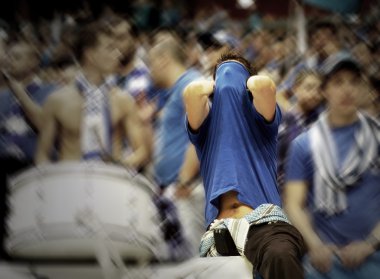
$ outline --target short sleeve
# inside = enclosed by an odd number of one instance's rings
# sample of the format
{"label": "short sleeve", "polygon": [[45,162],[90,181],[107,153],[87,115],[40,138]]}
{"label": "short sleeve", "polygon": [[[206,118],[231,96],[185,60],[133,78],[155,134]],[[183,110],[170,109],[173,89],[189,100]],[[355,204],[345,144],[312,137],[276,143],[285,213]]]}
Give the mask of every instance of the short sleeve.
{"label": "short sleeve", "polygon": [[310,149],[310,144],[307,135],[307,133],[303,133],[294,140],[291,143],[288,155],[285,164],[285,178],[286,182],[293,181],[309,181],[312,176],[313,170],[311,154]]}
{"label": "short sleeve", "polygon": [[277,136],[278,132],[278,129],[282,119],[282,113],[280,108],[278,104],[276,104],[275,113],[273,120],[269,122],[259,113],[257,112],[256,108],[252,105],[251,107],[253,108],[255,116],[256,121],[261,129],[270,134],[270,135]]}
{"label": "short sleeve", "polygon": [[204,144],[205,138],[207,134],[209,125],[210,125],[211,113],[209,113],[205,120],[203,122],[199,129],[196,131],[195,131],[191,128],[186,114],[186,127],[189,138],[191,142],[195,146],[199,148],[200,147]]}

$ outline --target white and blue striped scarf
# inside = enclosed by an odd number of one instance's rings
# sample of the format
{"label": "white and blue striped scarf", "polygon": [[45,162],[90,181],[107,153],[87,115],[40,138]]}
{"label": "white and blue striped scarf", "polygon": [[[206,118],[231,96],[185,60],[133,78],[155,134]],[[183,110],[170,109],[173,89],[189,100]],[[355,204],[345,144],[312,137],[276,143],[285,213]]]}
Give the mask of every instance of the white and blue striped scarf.
{"label": "white and blue striped scarf", "polygon": [[111,125],[109,105],[107,95],[112,86],[112,82],[106,82],[99,87],[95,87],[87,80],[83,74],[80,74],[76,79],[76,84],[78,89],[84,98],[84,106],[82,114],[81,135],[81,145],[82,157],[84,160],[95,159],[100,159],[105,155],[111,153]]}
{"label": "white and blue striped scarf", "polygon": [[357,186],[357,182],[363,173],[368,170],[374,168],[379,168],[380,164],[380,126],[378,122],[366,115],[358,113],[360,126],[355,133],[355,144],[347,155],[340,169],[339,167],[335,143],[331,134],[331,130],[329,126],[326,112],[320,115],[318,120],[311,128],[309,133],[312,153],[315,171],[314,176],[314,204],[317,211],[323,212],[329,215],[337,214],[344,211],[347,207],[347,200],[346,193],[347,187]]}
{"label": "white and blue striped scarf", "polygon": [[250,226],[270,222],[282,221],[285,222],[290,223],[283,211],[279,206],[272,204],[262,204],[254,210],[240,219],[230,218],[215,220],[208,231],[202,237],[200,245],[200,257],[209,257],[222,256],[216,251],[215,242],[213,234],[214,230],[219,229],[228,229],[236,246],[237,250],[241,256],[244,256],[244,251],[248,233]]}

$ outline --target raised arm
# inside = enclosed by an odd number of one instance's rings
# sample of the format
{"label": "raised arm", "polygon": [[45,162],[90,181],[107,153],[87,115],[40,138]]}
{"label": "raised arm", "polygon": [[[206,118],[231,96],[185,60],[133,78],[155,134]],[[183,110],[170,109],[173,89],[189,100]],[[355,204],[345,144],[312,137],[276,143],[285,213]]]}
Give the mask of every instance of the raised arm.
{"label": "raised arm", "polygon": [[43,124],[43,120],[42,115],[43,115],[42,108],[39,104],[35,103],[28,94],[23,85],[19,82],[12,78],[8,75],[3,73],[4,78],[6,81],[9,88],[14,95],[18,100],[20,102],[21,106],[27,117],[33,125],[37,130],[41,130]]}
{"label": "raised arm", "polygon": [[121,103],[126,111],[123,125],[127,136],[128,141],[134,151],[126,158],[121,160],[123,164],[133,168],[137,169],[145,165],[148,161],[150,157],[150,142],[151,144],[150,138],[151,134],[148,128],[144,124],[138,113],[137,107],[134,101],[131,97],[127,95],[123,95],[121,98]]}
{"label": "raised arm", "polygon": [[51,96],[49,96],[43,107],[42,113],[43,125],[43,129],[40,129],[38,135],[38,142],[36,154],[35,159],[36,164],[42,164],[40,163],[50,162],[50,154],[53,147],[57,126],[55,113],[57,110],[57,105],[59,105],[59,101],[53,93]]}
{"label": "raised arm", "polygon": [[263,75],[255,75],[250,77],[247,81],[247,86],[253,97],[253,104],[258,113],[261,115],[269,122],[273,120],[275,114],[276,104],[276,88],[275,84],[272,79],[267,76]]}
{"label": "raised arm", "polygon": [[190,83],[185,89],[183,94],[183,98],[188,119],[189,124],[191,128],[195,131],[199,129],[203,122],[206,118],[210,110],[209,103],[209,96],[213,93],[214,85],[214,81],[206,80],[198,80]]}

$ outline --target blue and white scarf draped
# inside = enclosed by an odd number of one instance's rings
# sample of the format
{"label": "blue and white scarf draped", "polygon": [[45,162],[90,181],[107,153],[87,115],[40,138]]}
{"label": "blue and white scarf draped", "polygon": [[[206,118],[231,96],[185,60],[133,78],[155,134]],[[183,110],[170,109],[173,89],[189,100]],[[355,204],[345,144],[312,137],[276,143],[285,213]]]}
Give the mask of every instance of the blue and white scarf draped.
{"label": "blue and white scarf draped", "polygon": [[[18,99],[9,91],[6,95],[2,96],[2,100],[5,110],[3,109],[0,114],[0,146],[2,147],[7,146],[0,151],[0,156],[8,156],[17,158],[21,160],[31,160],[34,155],[34,146],[32,138],[36,138],[36,132],[35,128],[29,121]],[[40,90],[42,85],[40,80],[34,78],[33,82],[26,86],[25,90],[29,96],[33,101],[38,102],[35,98],[34,94]],[[27,137],[30,139],[28,143]]]}
{"label": "blue and white scarf draped", "polygon": [[202,237],[200,245],[200,257],[209,257],[222,256],[217,251],[213,234],[215,229],[228,229],[235,244],[238,252],[242,256],[244,256],[244,251],[248,233],[250,226],[264,223],[281,221],[290,223],[287,217],[279,206],[272,204],[262,204],[250,213],[239,219],[231,218],[216,220],[213,222],[210,228]]}
{"label": "blue and white scarf draped", "polygon": [[113,79],[106,82],[99,87],[95,87],[87,80],[83,74],[80,74],[76,79],[76,85],[80,93],[84,99],[84,105],[82,113],[81,134],[81,143],[82,157],[84,160],[101,159],[111,154],[112,146],[112,129],[110,111],[109,106],[108,93],[113,85]]}
{"label": "blue and white scarf draped", "polygon": [[329,126],[326,112],[324,112],[310,130],[310,141],[315,170],[314,179],[314,203],[316,210],[331,215],[343,212],[347,207],[347,201],[346,192],[347,188],[355,186],[363,173],[370,169],[379,169],[380,163],[380,124],[368,116],[358,112],[359,122],[360,127],[356,130],[354,144],[340,168],[335,143],[331,134],[331,130]]}

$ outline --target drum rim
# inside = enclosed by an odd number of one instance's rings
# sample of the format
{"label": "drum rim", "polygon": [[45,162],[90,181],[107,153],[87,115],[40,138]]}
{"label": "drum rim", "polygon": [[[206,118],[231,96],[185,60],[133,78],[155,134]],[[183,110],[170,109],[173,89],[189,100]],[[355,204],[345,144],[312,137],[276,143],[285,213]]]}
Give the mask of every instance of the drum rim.
{"label": "drum rim", "polygon": [[93,162],[89,163],[85,162],[77,162],[65,161],[51,164],[44,164],[32,166],[10,177],[9,176],[8,184],[11,190],[15,191],[27,185],[29,181],[34,181],[33,178],[40,179],[44,179],[52,177],[58,174],[63,175],[68,174],[73,175],[73,174],[82,176],[85,175],[90,175],[106,177],[105,176],[132,181],[145,190],[151,195],[155,193],[157,189],[154,184],[141,174],[135,174],[130,170],[122,166],[110,163],[100,162]]}
{"label": "drum rim", "polygon": [[[107,230],[107,235],[105,240],[97,235],[97,232],[86,232],[86,230],[78,230],[78,226],[72,223],[52,223],[39,228],[33,227],[26,228],[16,234],[7,237],[5,244],[7,250],[10,255],[16,255],[22,253],[23,249],[20,247],[26,247],[42,245],[47,245],[51,243],[63,241],[77,241],[79,240],[88,241],[88,243],[94,242],[94,248],[98,241],[108,241],[122,243],[127,246],[133,246],[143,249],[145,248],[153,257],[158,256],[159,252],[157,248],[159,245],[158,241],[163,241],[162,235],[160,239],[156,234],[147,236],[141,233],[133,232],[140,237],[127,237],[128,233],[125,233],[132,228],[118,225],[106,223],[103,224],[103,229]],[[58,235],[53,232],[59,229],[62,234]],[[73,254],[74,250],[69,252]],[[65,227],[64,231],[60,230]]]}

